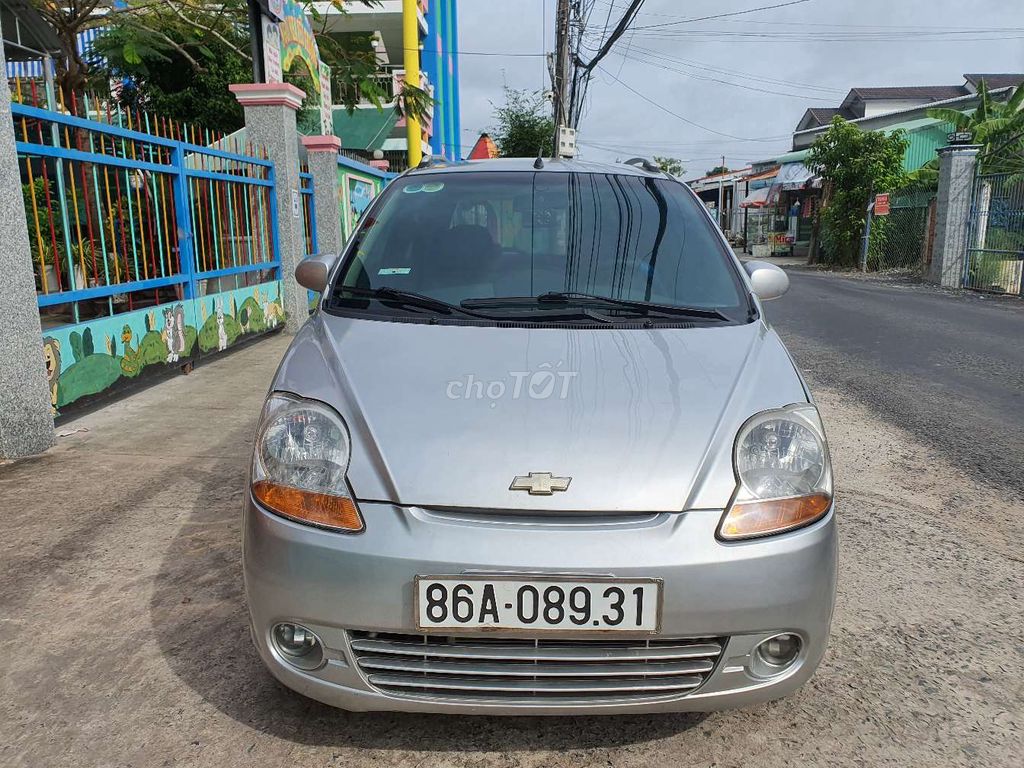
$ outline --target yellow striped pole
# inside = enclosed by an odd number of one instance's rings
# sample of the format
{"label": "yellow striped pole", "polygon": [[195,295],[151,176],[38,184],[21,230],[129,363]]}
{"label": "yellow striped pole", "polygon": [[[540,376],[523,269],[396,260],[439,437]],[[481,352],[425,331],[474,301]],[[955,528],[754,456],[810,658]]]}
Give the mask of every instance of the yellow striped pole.
{"label": "yellow striped pole", "polygon": [[[418,8],[418,0],[403,0],[403,39],[405,75],[405,84],[420,87],[420,78]],[[421,131],[419,121],[406,110],[407,143],[408,147],[407,152],[409,167],[415,167],[419,165],[422,159],[421,140]]]}

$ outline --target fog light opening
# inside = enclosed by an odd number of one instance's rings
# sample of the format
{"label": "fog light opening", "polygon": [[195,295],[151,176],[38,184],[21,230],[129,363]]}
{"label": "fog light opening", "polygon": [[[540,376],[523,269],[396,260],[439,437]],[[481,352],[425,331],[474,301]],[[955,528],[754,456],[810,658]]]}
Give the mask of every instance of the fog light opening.
{"label": "fog light opening", "polygon": [[284,661],[295,667],[306,670],[318,669],[324,661],[323,646],[318,637],[310,630],[300,625],[285,622],[274,625],[271,632],[271,639],[274,647]]}
{"label": "fog light opening", "polygon": [[765,640],[758,644],[753,655],[753,672],[762,677],[771,677],[782,673],[791,668],[800,656],[803,642],[799,635],[791,633],[781,633]]}

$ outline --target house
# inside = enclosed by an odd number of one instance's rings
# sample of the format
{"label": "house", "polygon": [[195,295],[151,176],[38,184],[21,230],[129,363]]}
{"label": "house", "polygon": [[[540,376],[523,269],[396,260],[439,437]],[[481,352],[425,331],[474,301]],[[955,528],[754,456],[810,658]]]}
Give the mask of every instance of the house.
{"label": "house", "polygon": [[499,150],[493,139],[486,133],[481,133],[468,156],[467,159],[472,160],[493,159],[500,156]]}
{"label": "house", "polygon": [[1024,83],[1024,73],[983,74],[970,73],[963,75],[965,83],[958,85],[912,86],[852,88],[838,107],[813,107],[806,110],[794,130],[792,148],[794,152],[809,147],[827,128],[833,117],[838,116],[855,124],[864,131],[889,129],[898,124],[914,123],[927,117],[928,110],[939,107],[968,110],[976,106],[979,84],[984,80],[991,94],[996,98],[1008,98],[1015,88]]}
{"label": "house", "polygon": [[[403,0],[381,0],[372,6],[355,3],[314,2],[313,9],[319,17],[315,23],[330,36],[352,49],[364,48],[375,53],[379,68],[375,83],[383,98],[380,108],[363,94],[355,94],[358,104],[351,115],[345,107],[335,104],[332,113],[334,133],[342,139],[342,153],[398,171],[406,169],[408,145],[404,118],[398,109],[397,98],[405,81],[405,60],[403,40]],[[460,132],[457,0],[417,0],[417,23],[420,39],[420,87],[428,92],[434,101],[431,113],[422,122],[424,156],[443,157],[450,160],[459,160]]]}
{"label": "house", "polygon": [[738,203],[745,195],[743,188],[738,182],[752,170],[749,166],[742,169],[711,174],[686,182],[712,213],[716,214],[720,226],[729,234],[737,231],[739,222],[738,217]]}

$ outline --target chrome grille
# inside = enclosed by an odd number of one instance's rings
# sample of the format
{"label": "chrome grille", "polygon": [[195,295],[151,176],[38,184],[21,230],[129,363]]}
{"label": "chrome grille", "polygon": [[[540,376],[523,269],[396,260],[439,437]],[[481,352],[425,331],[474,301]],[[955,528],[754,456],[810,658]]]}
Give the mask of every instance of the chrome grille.
{"label": "chrome grille", "polygon": [[441,636],[350,631],[350,645],[359,668],[371,685],[385,693],[469,701],[496,700],[505,703],[569,703],[581,701],[637,699],[683,695],[697,688],[711,675],[724,646],[725,638],[604,640],[501,639],[490,637]]}

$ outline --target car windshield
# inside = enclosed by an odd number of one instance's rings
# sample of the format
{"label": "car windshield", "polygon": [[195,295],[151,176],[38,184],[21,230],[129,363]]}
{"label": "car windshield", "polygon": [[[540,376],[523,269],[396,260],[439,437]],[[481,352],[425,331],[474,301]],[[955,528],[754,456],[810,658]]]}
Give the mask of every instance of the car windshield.
{"label": "car windshield", "polygon": [[565,311],[568,306],[582,306],[605,315],[644,311],[678,315],[680,308],[695,310],[689,315],[705,322],[747,321],[750,304],[731,258],[700,205],[681,184],[668,179],[626,174],[547,172],[478,172],[413,174],[394,181],[356,233],[357,240],[336,282],[331,307],[367,306],[376,291],[387,313],[435,311],[441,301],[454,313],[466,308],[493,318],[506,307],[537,316]]}

